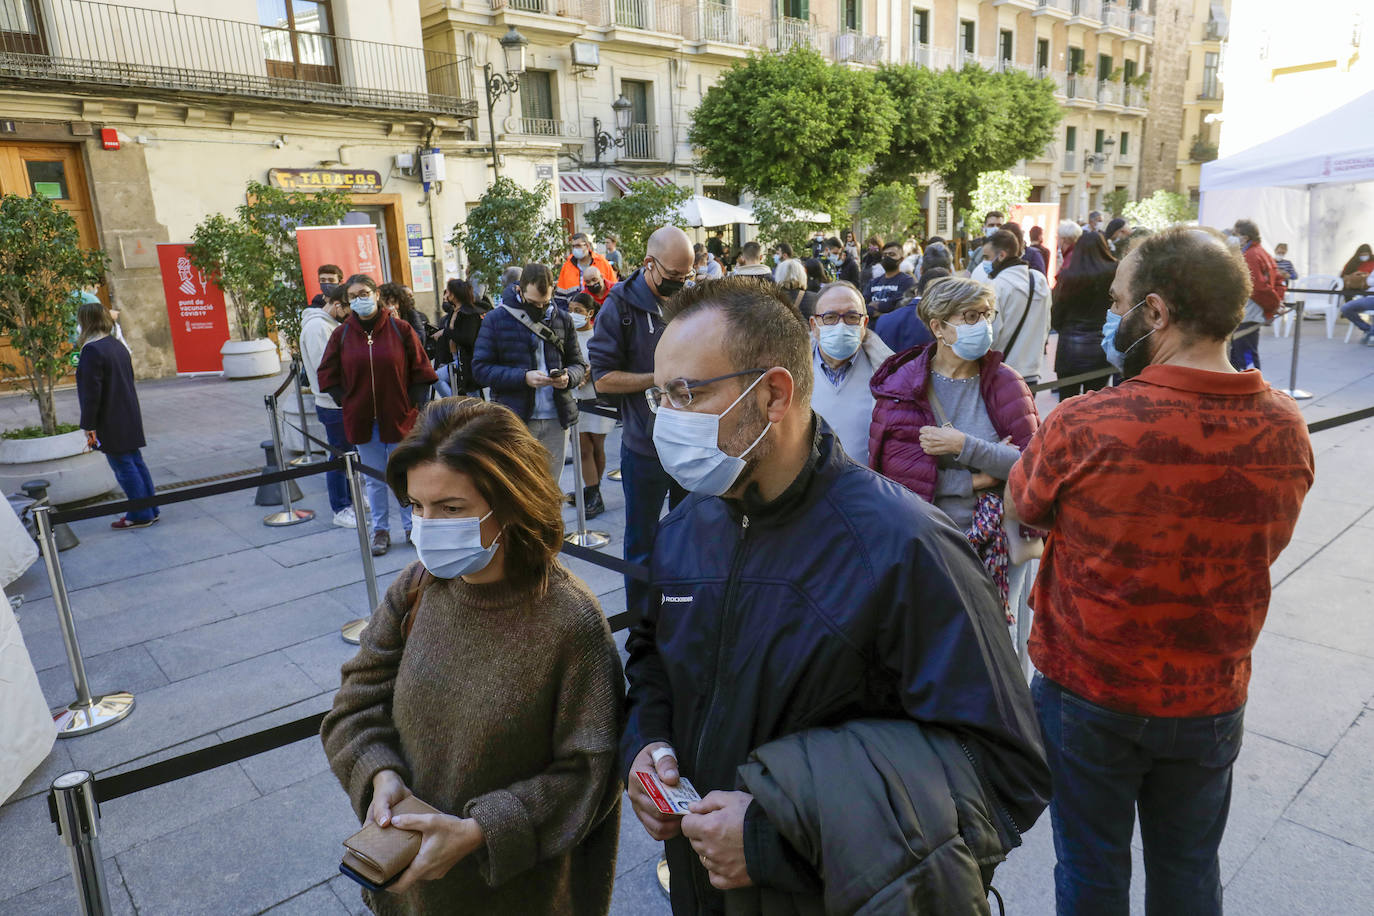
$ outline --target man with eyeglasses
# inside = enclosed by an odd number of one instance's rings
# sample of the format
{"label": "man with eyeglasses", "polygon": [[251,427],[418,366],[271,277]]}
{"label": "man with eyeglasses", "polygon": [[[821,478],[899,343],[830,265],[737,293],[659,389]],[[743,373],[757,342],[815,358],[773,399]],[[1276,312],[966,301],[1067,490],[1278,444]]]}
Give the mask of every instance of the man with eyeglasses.
{"label": "man with eyeglasses", "polygon": [[813,409],[831,425],[846,454],[860,464],[868,465],[868,439],[874,404],[869,384],[874,373],[893,352],[876,334],[869,333],[863,298],[855,287],[843,281],[837,281],[822,288],[810,323],[813,339],[813,365],[816,381],[812,401]]}
{"label": "man with eyeglasses", "polygon": [[[613,286],[598,313],[593,334],[588,344],[588,358],[599,395],[623,395],[620,406],[623,425],[620,468],[626,504],[625,560],[631,564],[647,564],[666,496],[673,507],[686,495],[660,465],[653,442],[653,417],[642,395],[653,384],[654,350],[665,325],[660,304],[679,291],[694,274],[693,247],[687,234],[671,224],[655,230],[648,239],[642,265],[631,276]],[[647,593],[644,582],[625,576],[627,609],[640,609]]]}
{"label": "man with eyeglasses", "polygon": [[[1035,820],[1048,799],[1048,777],[1028,689],[1019,669],[994,587],[964,538],[939,511],[846,455],[830,425],[813,412],[813,343],[795,309],[768,286],[732,277],[686,290],[669,305],[670,322],[659,343],[649,401],[657,415],[653,435],[664,469],[693,494],[664,519],[654,543],[648,609],[627,640],[629,691],[621,764],[635,814],[653,838],[665,841],[674,914],[890,911],[961,913],[985,909],[990,868]],[[703,796],[684,818],[663,814],[644,785],[655,776],[670,788],[686,776]],[[862,302],[839,286],[827,307],[862,313]]]}

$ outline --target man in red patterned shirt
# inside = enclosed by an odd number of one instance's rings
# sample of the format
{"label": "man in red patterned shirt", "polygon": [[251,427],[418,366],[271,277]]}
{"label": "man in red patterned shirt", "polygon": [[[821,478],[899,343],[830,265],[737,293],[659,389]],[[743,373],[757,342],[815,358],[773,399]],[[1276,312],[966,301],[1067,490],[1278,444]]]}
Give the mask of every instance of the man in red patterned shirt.
{"label": "man in red patterned shirt", "polygon": [[1257,370],[1236,372],[1228,360],[1227,341],[1251,292],[1247,265],[1211,230],[1175,228],[1147,238],[1119,265],[1111,290],[1113,318],[1104,326],[1104,348],[1123,368],[1124,384],[1068,400],[1048,416],[1010,474],[1007,490],[1025,523],[1051,530],[1031,603],[1036,611],[1029,653],[1039,671],[1032,685],[1053,779],[1051,810],[1057,857],[1056,895],[1059,914],[1128,914],[1134,810],[1139,809],[1146,871],[1147,913],[1222,913],[1217,851],[1229,810],[1232,765],[1239,751],[1252,650],[1266,615],[1270,596],[1269,567],[1289,540],[1313,477],[1313,456],[1304,421],[1293,400],[1271,389]]}

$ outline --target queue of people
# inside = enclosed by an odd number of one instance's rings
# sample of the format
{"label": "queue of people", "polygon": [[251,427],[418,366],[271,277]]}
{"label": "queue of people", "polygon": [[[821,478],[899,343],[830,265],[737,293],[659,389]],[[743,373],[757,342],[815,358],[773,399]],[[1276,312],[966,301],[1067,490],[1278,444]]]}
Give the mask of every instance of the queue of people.
{"label": "queue of people", "polygon": [[[1151,912],[1221,913],[1217,851],[1227,820],[1232,766],[1241,745],[1250,654],[1269,603],[1269,566],[1287,543],[1313,476],[1312,446],[1294,403],[1228,359],[1232,336],[1257,296],[1248,257],[1211,230],[1175,228],[1138,239],[1113,226],[1059,234],[1064,263],[1053,292],[1019,233],[997,217],[978,251],[988,280],[955,276],[944,240],[928,240],[910,289],[876,309],[864,292],[899,268],[906,249],[866,239],[875,279],[845,238],[817,240],[841,278],[819,282],[790,248],[770,269],[750,250],[733,277],[709,280],[686,233],[669,225],[651,233],[641,265],[597,298],[576,247],[557,281],[544,265],[525,266],[475,333],[470,381],[494,399],[444,398],[416,413],[405,382],[424,381],[415,329],[370,310],[367,277],[342,284],[354,309],[329,336],[319,382],[337,395],[345,436],[377,448],[419,554],[376,609],[321,732],[329,760],[361,821],[418,833],[420,851],[389,887],[363,892],[374,912],[605,913],[609,907],[622,791],[646,833],[664,844],[674,913],[985,912],[996,867],[1049,807],[1056,851],[1056,907],[1061,914],[1127,914],[1132,830],[1139,811]],[[650,576],[626,575],[626,606],[634,615],[624,669],[595,596],[560,563],[563,435],[583,400],[619,402],[626,560]],[[1051,326],[1060,333],[1056,374],[1112,367],[1042,419],[1031,394]],[[600,512],[607,426],[581,427],[585,497]],[[357,372],[377,339],[384,347],[386,417],[370,415]],[[562,310],[554,299],[575,267],[579,282]],[[456,288],[452,316],[470,304],[471,288]],[[1035,618],[1015,616],[1026,589]]]}

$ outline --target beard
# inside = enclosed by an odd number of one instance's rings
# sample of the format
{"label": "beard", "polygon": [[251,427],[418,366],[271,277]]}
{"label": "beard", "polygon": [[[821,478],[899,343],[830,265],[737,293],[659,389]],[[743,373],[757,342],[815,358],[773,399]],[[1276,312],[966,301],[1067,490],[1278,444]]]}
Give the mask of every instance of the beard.
{"label": "beard", "polygon": [[[750,399],[747,404],[747,408],[734,430],[722,444],[723,449],[728,455],[739,456],[751,447],[768,425],[766,414],[756,401]],[[731,488],[733,492],[742,494],[751,484],[757,468],[770,457],[774,449],[773,437],[764,435],[745,458],[745,467]],[[746,404],[741,404],[739,408],[744,409]]]}
{"label": "beard", "polygon": [[1138,375],[1153,362],[1155,346],[1152,333],[1148,330],[1143,314],[1132,315],[1117,328],[1115,343],[1116,349],[1124,355],[1122,370],[1123,379],[1130,379]]}

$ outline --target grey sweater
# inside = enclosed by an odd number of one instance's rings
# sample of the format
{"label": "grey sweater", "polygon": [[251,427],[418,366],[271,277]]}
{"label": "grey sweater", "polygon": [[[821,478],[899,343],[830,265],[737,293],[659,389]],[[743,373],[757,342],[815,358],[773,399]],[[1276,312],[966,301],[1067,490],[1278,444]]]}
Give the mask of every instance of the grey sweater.
{"label": "grey sweater", "polygon": [[966,435],[964,448],[955,459],[965,468],[939,469],[934,502],[960,529],[967,529],[971,523],[976,500],[972,485],[972,467],[1005,482],[1021,451],[1012,444],[1002,444],[980,395],[980,377],[976,375],[967,379],[951,379],[932,371],[931,384],[953,426]]}
{"label": "grey sweater", "polygon": [[368,622],[357,655],[342,667],[342,683],[321,731],[328,759],[361,821],[371,800],[373,775],[393,768],[416,796],[451,815],[474,818],[484,831],[485,846],[437,880],[420,884],[403,895],[363,891],[364,901],[377,914],[474,913],[517,916],[605,914],[609,908],[618,837],[620,785],[613,773],[623,693],[622,665],[596,598],[582,582],[555,562],[543,595],[504,584],[472,585],[459,579],[430,581],[408,637],[403,634],[407,585],[414,579],[415,566],[400,575]]}

